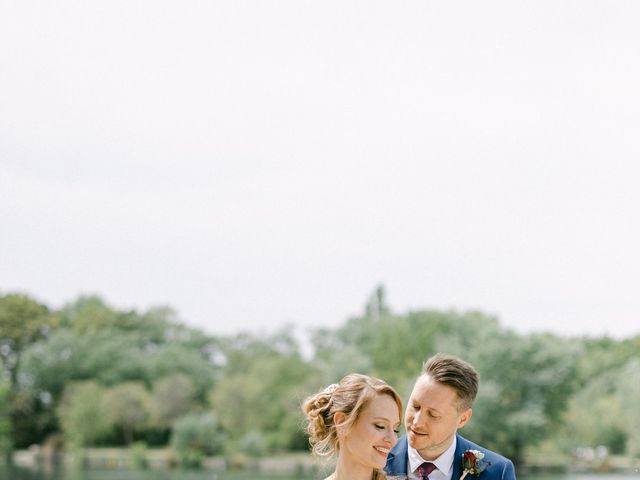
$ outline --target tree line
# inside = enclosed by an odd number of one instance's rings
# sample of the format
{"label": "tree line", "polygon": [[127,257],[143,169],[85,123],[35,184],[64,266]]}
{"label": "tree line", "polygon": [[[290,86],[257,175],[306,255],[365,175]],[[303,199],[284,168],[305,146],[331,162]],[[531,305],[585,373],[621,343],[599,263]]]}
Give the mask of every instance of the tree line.
{"label": "tree line", "polygon": [[319,328],[310,333],[311,349],[304,348],[289,328],[267,333],[244,333],[218,337],[184,325],[171,308],[152,308],[144,312],[114,309],[97,296],[82,296],[55,311],[27,294],[0,294],[0,448],[10,459],[11,451],[37,444],[53,448],[78,449],[91,446],[122,446],[142,442],[150,447],[171,446],[180,465],[197,465],[205,455],[256,455],[308,449],[299,406],[307,395],[353,371],[378,376],[397,388],[405,402],[423,360],[439,350],[458,355],[472,363],[481,374],[481,385],[472,420],[462,433],[522,464],[530,454],[551,449],[569,454],[577,447],[606,446],[611,453],[640,457],[640,336],[619,340],[603,337],[566,337],[549,333],[519,334],[502,326],[496,318],[478,311],[426,310],[395,313],[387,306],[383,287],[377,287],[361,313],[336,328]]}

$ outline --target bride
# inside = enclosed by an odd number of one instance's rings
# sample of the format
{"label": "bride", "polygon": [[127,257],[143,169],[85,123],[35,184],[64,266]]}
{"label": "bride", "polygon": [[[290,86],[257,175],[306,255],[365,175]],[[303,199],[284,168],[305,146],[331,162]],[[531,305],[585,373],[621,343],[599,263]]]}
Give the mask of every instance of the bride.
{"label": "bride", "polygon": [[397,430],[400,426],[402,414],[402,405],[400,397],[394,389],[383,381],[369,376],[354,373],[346,376],[337,384],[332,385],[306,399],[303,404],[302,408],[307,418],[307,431],[313,453],[320,456],[337,455],[336,470],[324,480],[374,480],[387,478],[383,470],[389,450],[397,443]]}

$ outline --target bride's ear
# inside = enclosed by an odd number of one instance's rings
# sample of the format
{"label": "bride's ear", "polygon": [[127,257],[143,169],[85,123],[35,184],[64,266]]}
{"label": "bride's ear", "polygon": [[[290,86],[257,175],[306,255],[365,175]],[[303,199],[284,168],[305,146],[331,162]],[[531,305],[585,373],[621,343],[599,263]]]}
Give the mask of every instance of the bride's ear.
{"label": "bride's ear", "polygon": [[341,436],[345,434],[345,426],[344,424],[346,420],[346,416],[344,412],[336,412],[333,417],[333,421],[335,426],[336,426],[336,430],[339,436]]}

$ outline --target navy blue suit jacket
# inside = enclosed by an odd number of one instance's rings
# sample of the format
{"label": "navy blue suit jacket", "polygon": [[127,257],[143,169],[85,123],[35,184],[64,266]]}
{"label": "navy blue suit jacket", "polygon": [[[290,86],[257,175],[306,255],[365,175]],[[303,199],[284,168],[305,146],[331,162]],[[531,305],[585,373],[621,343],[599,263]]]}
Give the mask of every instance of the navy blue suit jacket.
{"label": "navy blue suit jacket", "polygon": [[[457,442],[454,456],[452,480],[459,480],[462,474],[462,459],[463,455],[466,450],[478,450],[486,454],[482,462],[490,462],[490,464],[478,477],[468,474],[464,480],[515,480],[515,472],[513,463],[508,459],[498,454],[469,441],[456,433]],[[397,476],[408,475],[408,454],[407,439],[404,435],[398,441],[387,457],[387,461],[384,469],[387,474]]]}

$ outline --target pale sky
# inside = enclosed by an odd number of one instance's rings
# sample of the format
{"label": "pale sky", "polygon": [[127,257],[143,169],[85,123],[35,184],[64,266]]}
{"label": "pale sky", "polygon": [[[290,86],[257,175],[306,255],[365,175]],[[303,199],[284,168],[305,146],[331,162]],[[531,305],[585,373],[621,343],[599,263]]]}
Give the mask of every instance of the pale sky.
{"label": "pale sky", "polygon": [[638,224],[640,197],[640,1],[433,2],[321,1],[33,1],[0,0],[0,292],[24,291],[55,308],[85,292],[98,294],[115,307],[144,309],[157,304],[171,304],[187,324],[215,334],[273,330],[287,323],[301,327],[336,326],[360,311],[375,285],[384,282],[392,308],[398,313],[424,308],[481,309],[521,332],[548,330],[564,334],[629,336],[640,333],[640,228]]}

